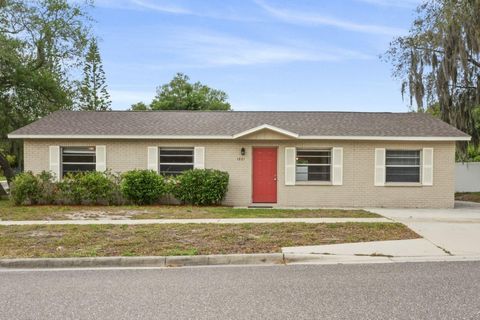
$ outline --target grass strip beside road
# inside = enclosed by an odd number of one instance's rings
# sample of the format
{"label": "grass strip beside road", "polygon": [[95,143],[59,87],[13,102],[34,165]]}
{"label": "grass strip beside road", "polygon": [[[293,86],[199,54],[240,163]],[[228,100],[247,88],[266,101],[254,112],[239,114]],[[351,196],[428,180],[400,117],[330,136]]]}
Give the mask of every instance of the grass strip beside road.
{"label": "grass strip beside road", "polygon": [[0,227],[0,258],[77,257],[116,256],[157,256],[180,255],[231,254],[238,253],[268,253],[281,252],[282,247],[373,241],[411,239],[420,237],[415,233],[400,223],[348,223],[326,224],[284,223],[271,224],[240,224],[228,225],[206,224],[136,225],[83,225],[17,226]]}
{"label": "grass strip beside road", "polygon": [[382,216],[363,210],[318,209],[307,210],[301,209],[258,209],[236,208],[221,206],[204,207],[186,206],[169,206],[165,205],[149,206],[76,206],[50,205],[26,206],[16,206],[7,200],[0,200],[0,220],[60,220],[83,219],[193,219],[210,218],[214,219],[237,218],[377,218]]}

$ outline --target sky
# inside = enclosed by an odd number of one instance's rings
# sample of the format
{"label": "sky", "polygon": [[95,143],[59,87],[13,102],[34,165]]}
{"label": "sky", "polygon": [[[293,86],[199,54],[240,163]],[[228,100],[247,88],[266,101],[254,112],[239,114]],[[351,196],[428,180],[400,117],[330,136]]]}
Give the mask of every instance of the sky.
{"label": "sky", "polygon": [[275,110],[290,111],[370,111],[409,112],[408,99],[403,100],[400,91],[400,83],[391,76],[392,66],[379,58],[394,38],[406,34],[415,16],[415,8],[420,0],[199,0],[97,0],[91,13],[95,21],[94,32],[100,39],[100,48],[113,108],[117,110],[128,109],[132,104],[140,101],[150,103],[156,92],[157,87],[170,81],[177,72],[185,73],[193,80],[226,92],[233,109],[239,111]]}

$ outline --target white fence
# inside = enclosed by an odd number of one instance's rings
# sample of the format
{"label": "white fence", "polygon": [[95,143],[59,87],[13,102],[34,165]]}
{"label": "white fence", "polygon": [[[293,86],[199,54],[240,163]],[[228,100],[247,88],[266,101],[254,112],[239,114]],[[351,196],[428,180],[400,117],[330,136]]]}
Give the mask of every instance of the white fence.
{"label": "white fence", "polygon": [[459,162],[460,163],[456,163],[455,173],[456,181],[456,192],[480,192],[480,162],[467,162],[463,163]]}

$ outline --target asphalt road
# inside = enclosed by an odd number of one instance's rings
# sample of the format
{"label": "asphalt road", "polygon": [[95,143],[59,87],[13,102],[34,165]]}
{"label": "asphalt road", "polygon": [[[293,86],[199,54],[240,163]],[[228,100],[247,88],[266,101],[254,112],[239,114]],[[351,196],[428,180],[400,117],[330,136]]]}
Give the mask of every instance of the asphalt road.
{"label": "asphalt road", "polygon": [[132,270],[19,271],[0,271],[0,319],[220,319],[430,319],[480,319],[480,262],[432,262],[428,263],[410,263],[354,265],[241,267],[213,267],[170,269]]}

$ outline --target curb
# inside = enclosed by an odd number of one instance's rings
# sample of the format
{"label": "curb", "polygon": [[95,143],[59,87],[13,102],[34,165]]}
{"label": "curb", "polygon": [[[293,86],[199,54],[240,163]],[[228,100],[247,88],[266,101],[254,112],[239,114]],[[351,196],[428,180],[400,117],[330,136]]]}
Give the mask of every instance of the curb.
{"label": "curb", "polygon": [[238,254],[216,255],[180,256],[156,256],[134,257],[106,257],[84,258],[31,258],[9,259],[0,259],[0,268],[26,268],[30,269],[39,268],[81,268],[104,267],[174,267],[193,266],[224,265],[258,265],[265,264],[269,265],[276,264],[285,264],[284,254],[280,253],[271,253],[269,254]]}
{"label": "curb", "polygon": [[0,269],[40,269],[83,268],[124,268],[173,267],[206,266],[249,265],[284,265],[307,264],[327,265],[338,264],[364,264],[417,262],[480,261],[480,255],[447,256],[403,257],[366,256],[344,255],[302,254],[276,253],[271,253],[267,254],[237,254],[215,255],[181,256],[154,256],[132,257],[110,257],[78,258],[32,258],[10,259],[0,259]]}

